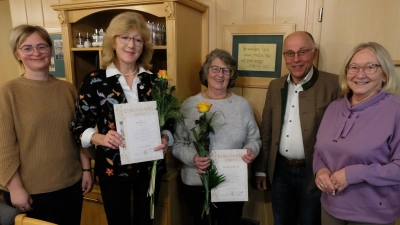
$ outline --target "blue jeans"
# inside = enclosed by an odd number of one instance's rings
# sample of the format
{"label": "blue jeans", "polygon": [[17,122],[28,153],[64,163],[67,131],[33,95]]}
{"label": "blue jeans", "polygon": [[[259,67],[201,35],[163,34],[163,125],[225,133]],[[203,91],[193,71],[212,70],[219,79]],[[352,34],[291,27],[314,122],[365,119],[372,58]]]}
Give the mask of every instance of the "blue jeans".
{"label": "blue jeans", "polygon": [[274,177],[272,184],[271,197],[274,220],[274,225],[297,225],[298,223],[301,225],[321,225],[321,208],[320,201],[321,191],[317,188],[309,191],[307,187],[306,167],[294,167],[288,165],[278,156]]}

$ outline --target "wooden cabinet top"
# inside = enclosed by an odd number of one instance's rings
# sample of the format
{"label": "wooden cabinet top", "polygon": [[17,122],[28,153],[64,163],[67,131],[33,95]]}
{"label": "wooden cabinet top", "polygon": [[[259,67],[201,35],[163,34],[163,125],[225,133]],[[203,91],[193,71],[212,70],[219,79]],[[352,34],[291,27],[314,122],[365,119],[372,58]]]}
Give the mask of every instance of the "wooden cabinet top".
{"label": "wooden cabinet top", "polygon": [[195,9],[201,12],[207,12],[208,6],[200,2],[193,0],[92,0],[78,1],[76,0],[68,3],[52,4],[52,8],[57,11],[63,11],[63,10],[67,11],[87,9],[105,8],[106,7],[111,8],[115,8],[127,6],[132,6],[139,5],[141,6],[158,4],[171,3],[176,2],[187,6]]}

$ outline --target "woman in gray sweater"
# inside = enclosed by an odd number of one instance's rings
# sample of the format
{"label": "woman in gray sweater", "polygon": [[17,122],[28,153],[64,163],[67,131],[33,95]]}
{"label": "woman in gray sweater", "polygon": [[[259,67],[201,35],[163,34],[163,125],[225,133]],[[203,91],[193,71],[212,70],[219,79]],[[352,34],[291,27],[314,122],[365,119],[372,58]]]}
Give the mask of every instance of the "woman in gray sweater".
{"label": "woman in gray sweater", "polygon": [[[181,171],[181,175],[185,188],[186,197],[191,214],[196,225],[208,224],[207,216],[201,217],[205,195],[204,189],[198,173],[203,173],[210,164],[210,157],[200,157],[197,152],[192,142],[194,139],[191,129],[196,126],[195,122],[202,114],[197,110],[196,106],[201,102],[211,103],[212,105],[209,115],[217,111],[221,111],[213,116],[214,132],[210,134],[210,150],[215,149],[246,149],[247,153],[241,158],[247,163],[251,163],[258,154],[261,144],[259,130],[251,107],[247,100],[229,91],[228,88],[233,87],[238,76],[237,67],[237,61],[226,51],[220,49],[216,49],[208,54],[200,72],[200,81],[207,89],[200,93],[185,100],[181,108],[184,120],[176,125],[176,129],[174,137],[175,141],[172,152],[174,156],[184,163]],[[219,225],[227,224],[232,225],[240,224],[241,215],[244,202],[220,202],[211,204],[211,219],[213,224],[217,221]]]}

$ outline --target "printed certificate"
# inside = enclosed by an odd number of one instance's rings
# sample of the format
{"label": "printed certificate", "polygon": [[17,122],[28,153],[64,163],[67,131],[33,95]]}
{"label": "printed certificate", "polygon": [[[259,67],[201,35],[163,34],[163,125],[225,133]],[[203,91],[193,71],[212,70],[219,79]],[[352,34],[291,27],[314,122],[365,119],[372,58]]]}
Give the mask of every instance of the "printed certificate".
{"label": "printed certificate", "polygon": [[144,102],[120,104],[114,104],[115,117],[117,132],[120,133],[126,144],[125,147],[119,147],[121,162],[122,165],[148,161],[163,159],[163,151],[154,151],[153,148],[161,144],[161,137],[159,125],[158,113],[156,109],[156,101],[150,101],[148,102]]}
{"label": "printed certificate", "polygon": [[242,201],[248,201],[248,173],[247,164],[240,158],[247,153],[246,149],[231,149],[229,150],[212,150],[210,156],[217,168],[219,174],[225,175],[226,181],[222,183],[217,187],[211,190],[211,202],[219,202]]}

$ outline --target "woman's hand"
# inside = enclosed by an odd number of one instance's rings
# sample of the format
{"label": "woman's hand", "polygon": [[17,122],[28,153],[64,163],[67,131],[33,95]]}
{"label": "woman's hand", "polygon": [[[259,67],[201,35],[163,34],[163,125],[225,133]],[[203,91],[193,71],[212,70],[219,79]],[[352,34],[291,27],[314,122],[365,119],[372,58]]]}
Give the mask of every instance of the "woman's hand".
{"label": "woman's hand", "polygon": [[209,167],[210,163],[210,158],[208,157],[201,157],[197,154],[196,154],[193,159],[195,165],[199,173],[203,174],[207,173],[204,171]]}
{"label": "woman's hand", "polygon": [[31,197],[24,187],[19,187],[21,188],[16,188],[12,190],[10,190],[10,194],[11,202],[14,207],[23,211],[28,211],[32,210],[31,205],[33,201]]}
{"label": "woman's hand", "polygon": [[9,190],[10,194],[11,202],[14,207],[19,209],[23,211],[28,211],[32,210],[31,205],[33,201],[30,195],[26,190],[24,187],[19,174],[18,169],[13,175],[7,184],[7,189]]}
{"label": "woman's hand", "polygon": [[328,168],[324,168],[322,169],[321,169],[316,173],[315,180],[316,185],[320,190],[334,195],[335,193],[335,188],[331,181],[330,177],[332,173]]}
{"label": "woman's hand", "polygon": [[343,168],[333,173],[330,177],[330,179],[332,183],[334,186],[335,190],[337,190],[337,194],[344,190],[348,185],[346,177],[345,168]]}
{"label": "woman's hand", "polygon": [[122,148],[125,144],[122,140],[122,138],[120,134],[116,131],[112,130],[109,130],[106,135],[101,134],[97,133],[94,134],[91,139],[91,143],[95,145],[100,145],[114,149],[119,149],[120,145]]}
{"label": "woman's hand", "polygon": [[88,193],[92,190],[93,186],[93,180],[91,171],[83,171],[82,180],[82,194],[84,195]]}
{"label": "woman's hand", "polygon": [[85,153],[80,152],[80,158],[83,171],[81,187],[82,189],[83,195],[86,194],[91,191],[91,190],[93,186],[93,179],[91,171],[91,165],[90,158],[84,154]]}
{"label": "woman's hand", "polygon": [[247,148],[247,150],[246,148],[247,152],[246,154],[242,156],[242,160],[248,164],[252,162],[254,160],[255,156],[252,151],[251,149]]}
{"label": "woman's hand", "polygon": [[163,150],[163,151],[164,157],[166,153],[168,148],[168,142],[169,140],[168,135],[164,135],[164,133],[161,137],[161,142],[162,144],[155,147],[154,150],[155,151]]}

